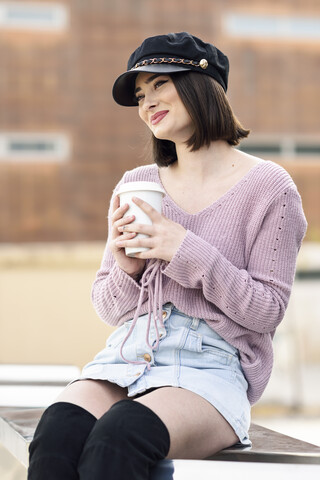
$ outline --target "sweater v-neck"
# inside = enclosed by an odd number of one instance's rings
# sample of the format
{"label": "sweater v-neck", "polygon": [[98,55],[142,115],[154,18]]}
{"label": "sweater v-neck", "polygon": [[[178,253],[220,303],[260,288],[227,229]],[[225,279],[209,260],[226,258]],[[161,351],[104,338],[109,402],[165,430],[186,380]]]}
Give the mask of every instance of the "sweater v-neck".
{"label": "sweater v-neck", "polygon": [[220,206],[227,198],[235,193],[243,184],[243,183],[247,182],[250,177],[262,166],[267,164],[267,161],[261,161],[255,165],[244,175],[231,187],[223,194],[217,199],[213,201],[213,202],[197,212],[193,213],[188,212],[178,205],[169,194],[166,189],[161,179],[159,171],[159,167],[155,164],[155,169],[154,171],[156,180],[162,187],[166,193],[166,199],[172,208],[181,214],[188,216],[194,217],[203,215],[210,211],[216,207]]}

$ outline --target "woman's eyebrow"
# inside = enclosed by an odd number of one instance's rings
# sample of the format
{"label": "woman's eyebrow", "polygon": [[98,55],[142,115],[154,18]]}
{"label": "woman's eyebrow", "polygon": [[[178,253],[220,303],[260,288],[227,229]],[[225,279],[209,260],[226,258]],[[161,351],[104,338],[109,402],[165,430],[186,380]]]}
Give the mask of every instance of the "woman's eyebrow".
{"label": "woman's eyebrow", "polygon": [[[162,75],[160,74],[155,74],[151,76],[144,82],[144,83],[148,84],[154,80],[156,78]],[[137,87],[134,92],[135,93],[136,93],[142,89],[139,87]]]}

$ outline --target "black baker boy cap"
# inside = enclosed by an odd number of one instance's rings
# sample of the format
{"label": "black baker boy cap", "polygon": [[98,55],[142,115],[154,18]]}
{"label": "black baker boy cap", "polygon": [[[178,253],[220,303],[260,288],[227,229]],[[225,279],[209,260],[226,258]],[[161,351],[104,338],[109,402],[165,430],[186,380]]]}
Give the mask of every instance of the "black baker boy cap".
{"label": "black baker boy cap", "polygon": [[141,45],[132,54],[129,59],[126,72],[120,75],[115,81],[112,92],[114,100],[119,104],[125,106],[136,106],[137,103],[134,98],[135,79],[139,72],[161,73],[167,74],[184,71],[194,71],[211,76],[227,91],[228,82],[229,64],[228,58],[217,48],[212,44],[203,42],[202,40],[186,32],[155,36],[145,39]]}

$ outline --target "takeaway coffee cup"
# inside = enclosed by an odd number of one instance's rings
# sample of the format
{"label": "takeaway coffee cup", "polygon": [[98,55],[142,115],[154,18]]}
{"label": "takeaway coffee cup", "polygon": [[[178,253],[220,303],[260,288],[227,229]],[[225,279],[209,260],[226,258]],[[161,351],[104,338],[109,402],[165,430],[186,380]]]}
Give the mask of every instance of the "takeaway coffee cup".
{"label": "takeaway coffee cup", "polygon": [[[148,215],[132,201],[132,197],[138,197],[149,204],[161,214],[161,209],[162,199],[165,194],[165,192],[161,186],[155,182],[141,181],[134,182],[130,182],[123,184],[119,187],[118,193],[120,200],[120,206],[126,203],[130,204],[125,216],[134,215],[135,217],[134,223],[151,225],[152,222]],[[126,247],[125,252],[127,256],[134,256],[136,253],[148,250],[148,248],[142,247]],[[139,233],[135,238],[141,237],[146,239],[147,235]]]}

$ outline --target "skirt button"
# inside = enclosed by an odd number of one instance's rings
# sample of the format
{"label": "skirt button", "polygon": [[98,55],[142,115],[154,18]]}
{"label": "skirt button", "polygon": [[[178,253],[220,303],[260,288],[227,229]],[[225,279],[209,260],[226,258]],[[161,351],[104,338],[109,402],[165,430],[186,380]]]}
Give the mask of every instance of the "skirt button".
{"label": "skirt button", "polygon": [[167,313],[168,312],[164,311],[162,313],[162,318],[165,319],[166,319],[167,315]]}
{"label": "skirt button", "polygon": [[143,357],[146,362],[150,362],[151,361],[151,357],[147,352]]}

